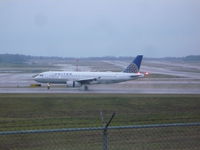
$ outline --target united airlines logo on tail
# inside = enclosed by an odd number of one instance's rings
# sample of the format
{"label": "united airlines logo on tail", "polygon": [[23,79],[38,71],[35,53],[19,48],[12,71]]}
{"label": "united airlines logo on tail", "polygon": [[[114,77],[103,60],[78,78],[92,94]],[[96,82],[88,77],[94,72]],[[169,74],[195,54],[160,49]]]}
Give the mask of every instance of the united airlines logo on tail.
{"label": "united airlines logo on tail", "polygon": [[135,73],[139,72],[139,70],[136,64],[131,63],[125,70],[124,72],[131,73]]}
{"label": "united airlines logo on tail", "polygon": [[142,61],[143,55],[138,55],[133,61],[124,71],[124,72],[129,73],[135,73],[139,72],[140,66]]}

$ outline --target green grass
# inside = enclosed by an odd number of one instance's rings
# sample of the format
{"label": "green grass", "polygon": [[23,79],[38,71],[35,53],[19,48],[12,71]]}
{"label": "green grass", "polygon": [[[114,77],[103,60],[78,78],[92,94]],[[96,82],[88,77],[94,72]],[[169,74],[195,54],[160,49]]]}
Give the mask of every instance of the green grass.
{"label": "green grass", "polygon": [[[188,122],[200,122],[200,95],[143,95],[95,94],[0,94],[0,131],[16,130],[39,129],[83,127],[89,127],[102,126],[102,121],[101,123],[99,112],[102,111],[106,121],[111,116],[112,112],[116,112],[116,116],[111,125],[127,125],[142,124],[165,123]],[[169,127],[171,128],[136,129],[109,130],[109,150],[127,150],[134,149],[141,150],[145,149],[149,150],[156,149],[160,149],[164,150],[171,149],[191,149],[191,150],[200,148],[199,139],[200,141],[200,127]],[[52,133],[36,134],[0,135],[0,150],[51,150],[58,149],[62,150],[66,149],[75,150],[102,150],[102,131],[83,131],[79,132]]]}
{"label": "green grass", "polygon": [[[200,137],[199,133],[200,127],[181,127],[177,128],[174,127],[170,128],[165,128],[143,129],[133,129],[113,130],[109,130],[109,150],[130,150],[134,149],[141,150],[173,150],[198,150],[200,147],[200,142],[199,144]],[[83,131],[79,132],[70,132],[56,133],[34,134],[28,134],[14,135],[0,136],[0,149],[5,150],[9,149],[10,150],[53,150],[57,149],[66,150],[102,150],[103,143],[102,140],[102,131]]]}
{"label": "green grass", "polygon": [[195,122],[200,121],[200,95],[124,95],[119,95],[109,94],[107,95],[95,94],[34,94],[0,94],[0,131],[32,129],[55,128],[88,127],[101,126],[100,114],[101,110],[104,114],[105,120],[107,120],[113,112],[116,112],[116,116],[111,125],[124,125],[145,124],[160,123],[183,122]]}

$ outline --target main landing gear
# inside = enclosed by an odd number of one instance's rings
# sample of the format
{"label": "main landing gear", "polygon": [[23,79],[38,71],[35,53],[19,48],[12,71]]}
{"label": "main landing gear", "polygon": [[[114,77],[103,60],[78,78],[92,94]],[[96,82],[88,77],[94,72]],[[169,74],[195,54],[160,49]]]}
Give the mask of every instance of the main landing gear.
{"label": "main landing gear", "polygon": [[88,90],[88,86],[86,85],[84,85],[84,90],[87,91]]}
{"label": "main landing gear", "polygon": [[50,87],[50,83],[47,83],[47,88],[49,91]]}

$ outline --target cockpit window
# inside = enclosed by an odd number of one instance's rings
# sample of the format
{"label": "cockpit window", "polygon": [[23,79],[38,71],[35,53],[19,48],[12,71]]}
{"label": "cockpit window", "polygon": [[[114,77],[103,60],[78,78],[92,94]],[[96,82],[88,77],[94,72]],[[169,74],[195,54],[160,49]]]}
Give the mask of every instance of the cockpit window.
{"label": "cockpit window", "polygon": [[45,76],[43,74],[39,74],[40,78],[41,77]]}

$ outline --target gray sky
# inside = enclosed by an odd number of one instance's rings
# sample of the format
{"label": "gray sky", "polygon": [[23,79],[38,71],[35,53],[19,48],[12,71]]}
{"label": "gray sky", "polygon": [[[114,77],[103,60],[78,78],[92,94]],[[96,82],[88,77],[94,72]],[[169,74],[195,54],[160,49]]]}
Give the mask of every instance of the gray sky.
{"label": "gray sky", "polygon": [[138,54],[142,54],[148,57],[182,56],[191,55],[200,55],[200,0],[0,0],[0,53],[16,53],[32,55],[74,57],[103,56],[134,56]]}

